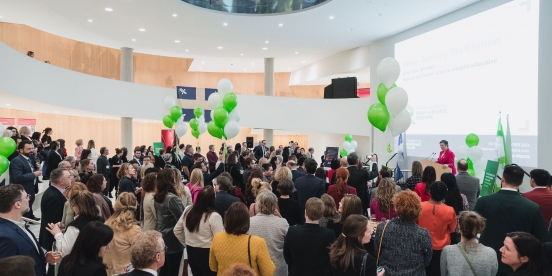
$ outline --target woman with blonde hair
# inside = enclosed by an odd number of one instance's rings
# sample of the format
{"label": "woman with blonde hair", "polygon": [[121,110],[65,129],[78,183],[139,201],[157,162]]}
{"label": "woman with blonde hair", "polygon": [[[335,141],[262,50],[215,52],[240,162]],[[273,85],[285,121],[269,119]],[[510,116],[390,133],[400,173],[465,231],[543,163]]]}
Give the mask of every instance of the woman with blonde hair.
{"label": "woman with blonde hair", "polygon": [[104,255],[103,261],[107,268],[107,275],[112,275],[122,272],[131,260],[131,246],[137,237],[140,235],[141,231],[140,227],[137,222],[134,215],[137,208],[137,201],[135,196],[127,192],[119,194],[114,206],[114,214],[104,223],[113,230],[114,234],[113,238],[109,244],[110,249]]}
{"label": "woman with blonde hair", "polygon": [[20,138],[21,136],[22,141],[26,140],[31,141],[31,134],[30,129],[26,126],[22,126],[19,130]]}
{"label": "woman with blonde hair", "polygon": [[193,204],[192,199],[191,193],[188,187],[183,184],[182,181],[182,175],[179,169],[173,168],[172,170],[174,177],[175,181],[174,179],[175,188],[177,195],[180,199],[184,207],[185,207],[189,206]]}
{"label": "woman with blonde hair", "polygon": [[336,175],[336,183],[328,187],[327,194],[331,196],[334,200],[336,206],[339,205],[342,199],[345,195],[350,194],[357,195],[356,188],[352,187],[353,186],[348,186],[347,182],[349,177],[349,171],[345,168],[338,168],[335,173]]}
{"label": "woman with blonde hair", "polygon": [[65,194],[64,194],[67,200],[64,204],[63,215],[61,223],[61,226],[64,228],[68,226],[74,219],[75,215],[71,207],[70,202],[71,197],[73,193],[80,191],[87,191],[87,187],[83,183],[77,182],[75,182],[65,189]]}
{"label": "woman with blonde hair", "polygon": [[290,169],[286,167],[281,167],[277,169],[276,170],[274,174],[274,179],[271,183],[272,190],[274,194],[278,197],[281,195],[277,188],[280,181],[285,178],[291,180],[292,180],[292,174]]}
{"label": "woman with blonde hair", "polygon": [[337,208],[334,199],[329,195],[325,193],[321,197],[322,202],[323,200],[324,206],[324,212],[323,216],[319,219],[319,225],[322,227],[327,227],[327,225],[328,221],[333,220],[339,220],[340,218],[340,214],[337,210]]}
{"label": "woman with blonde hair", "polygon": [[190,181],[186,186],[190,191],[192,198],[192,202],[195,203],[199,192],[204,186],[204,182],[202,170],[197,168],[192,171],[190,178]]}
{"label": "woman with blonde hair", "polygon": [[375,215],[377,221],[382,221],[389,220],[398,216],[396,213],[393,206],[393,197],[398,193],[397,191],[395,182],[389,178],[385,178],[380,181],[377,189],[375,197],[372,201],[370,205],[370,211],[372,215]]}
{"label": "woman with blonde hair", "polygon": [[75,153],[75,157],[77,161],[79,161],[81,160],[81,156],[83,149],[83,143],[82,139],[77,139],[75,143],[76,144]]}
{"label": "woman with blonde hair", "polygon": [[90,153],[90,158],[94,164],[95,165],[97,164],[97,160],[99,156],[96,150],[95,149],[95,144],[94,140],[89,140],[88,142],[87,149],[90,150],[91,154]]}
{"label": "woman with blonde hair", "polygon": [[140,179],[144,179],[146,170],[150,168],[154,168],[154,164],[150,162],[146,163],[148,164],[143,164],[140,168]]}
{"label": "woman with blonde hair", "polygon": [[362,207],[362,203],[359,197],[351,194],[348,194],[344,196],[339,204],[338,210],[340,214],[340,218],[337,220],[332,220],[328,221],[327,228],[331,229],[334,231],[336,239],[342,232],[343,224],[347,218],[351,215],[357,214],[362,215],[363,213]]}
{"label": "woman with blonde hair", "polygon": [[[259,178],[253,178],[251,181],[252,189],[252,193],[255,197],[255,201],[260,192],[264,190],[268,190],[272,192],[272,188],[268,182],[264,182]],[[250,217],[252,217],[259,213],[259,209],[256,203],[255,202],[251,204],[249,209]],[[280,213],[279,212],[277,205],[276,208],[274,212],[274,215],[281,218],[282,217]]]}
{"label": "woman with blonde hair", "polygon": [[[263,157],[264,158],[260,158],[258,161],[258,168],[261,168],[261,171],[264,164],[269,164],[269,160],[268,159]],[[264,170],[263,171],[264,173]]]}
{"label": "woman with blonde hair", "polygon": [[70,177],[71,184],[70,186],[80,181],[80,178],[77,170],[73,169],[67,171],[70,173],[69,179]]}

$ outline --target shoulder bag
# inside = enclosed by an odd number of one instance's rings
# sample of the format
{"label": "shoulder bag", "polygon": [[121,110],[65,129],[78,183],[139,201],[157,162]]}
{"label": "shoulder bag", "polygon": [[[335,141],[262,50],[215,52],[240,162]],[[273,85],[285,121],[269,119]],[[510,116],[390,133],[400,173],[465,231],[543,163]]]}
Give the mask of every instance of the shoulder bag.
{"label": "shoulder bag", "polygon": [[471,263],[464,252],[459,245],[460,244],[456,244],[456,245],[458,248],[458,249],[461,253],[468,264],[474,276],[478,276],[477,275]]}
{"label": "shoulder bag", "polygon": [[380,243],[378,248],[378,252],[376,262],[376,266],[378,266],[380,256],[381,252],[382,242],[385,231],[387,226],[390,221],[387,221],[385,225],[384,226],[381,237],[380,238]]}
{"label": "shoulder bag", "polygon": [[366,263],[368,255],[368,253],[365,253],[362,260],[362,263],[360,271],[360,276],[364,276],[366,272],[365,273],[366,267]]}
{"label": "shoulder bag", "polygon": [[249,235],[248,242],[248,254],[249,266],[252,268],[251,254],[250,249],[250,245],[251,235]]}

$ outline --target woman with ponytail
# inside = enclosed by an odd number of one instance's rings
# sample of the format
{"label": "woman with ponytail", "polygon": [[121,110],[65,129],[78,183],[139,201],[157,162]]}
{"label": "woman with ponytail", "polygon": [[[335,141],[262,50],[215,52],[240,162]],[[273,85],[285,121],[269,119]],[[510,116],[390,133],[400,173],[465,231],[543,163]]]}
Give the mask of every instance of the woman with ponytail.
{"label": "woman with ponytail", "polygon": [[124,272],[125,268],[131,261],[131,246],[136,238],[140,235],[141,230],[136,220],[134,215],[137,208],[137,201],[135,196],[128,192],[123,192],[118,197],[114,207],[114,214],[104,223],[113,230],[114,234],[113,238],[109,244],[110,250],[105,253],[103,259],[104,264],[107,266],[107,275],[119,274]]}
{"label": "woman with ponytail", "polygon": [[365,251],[363,245],[369,243],[373,232],[373,227],[368,219],[361,215],[351,215],[345,220],[342,233],[338,237],[336,241],[331,245],[329,254],[330,258],[330,263],[328,275],[342,275],[379,276],[385,274],[385,269],[376,274],[376,259]]}
{"label": "woman with ponytail", "polygon": [[349,176],[349,171],[345,168],[338,168],[335,173],[336,175],[336,183],[329,186],[327,193],[334,199],[336,206],[338,206],[342,198],[347,194],[352,194],[357,195],[357,192],[355,188],[347,185],[347,181]]}

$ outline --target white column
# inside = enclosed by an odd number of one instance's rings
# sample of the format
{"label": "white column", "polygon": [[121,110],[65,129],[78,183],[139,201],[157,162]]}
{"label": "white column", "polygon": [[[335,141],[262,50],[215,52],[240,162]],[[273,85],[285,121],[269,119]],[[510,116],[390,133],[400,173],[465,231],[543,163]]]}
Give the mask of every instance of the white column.
{"label": "white column", "polygon": [[[264,61],[264,96],[274,96],[274,58],[265,58]],[[273,129],[263,129],[263,139],[266,140],[266,146],[273,146]]]}
{"label": "white column", "polygon": [[125,147],[127,148],[129,153],[134,151],[133,150],[133,131],[132,118],[128,117],[121,117],[121,147]]}
{"label": "white column", "polygon": [[133,48],[123,47],[121,48],[120,69],[120,80],[129,82],[133,82]]}

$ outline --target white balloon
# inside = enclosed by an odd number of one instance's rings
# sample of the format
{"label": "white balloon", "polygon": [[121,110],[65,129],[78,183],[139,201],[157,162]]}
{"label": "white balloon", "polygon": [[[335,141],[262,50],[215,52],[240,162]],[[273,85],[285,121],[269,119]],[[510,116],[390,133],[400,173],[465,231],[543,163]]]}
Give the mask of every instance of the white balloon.
{"label": "white balloon", "polygon": [[202,134],[207,130],[207,124],[203,121],[204,122],[199,122],[198,129],[199,133]]}
{"label": "white balloon", "polygon": [[0,122],[0,135],[2,135],[5,129],[6,129],[4,125]]}
{"label": "white balloon", "polygon": [[354,150],[356,150],[358,144],[357,144],[356,140],[353,140],[349,143],[351,144],[351,148]]}
{"label": "white balloon", "polygon": [[474,162],[473,163],[474,170],[477,172],[481,172],[486,170],[487,160],[483,159],[480,159]]}
{"label": "white balloon", "polygon": [[241,118],[241,114],[239,110],[236,108],[234,108],[229,114],[229,119],[230,121],[234,121],[239,122]]}
{"label": "white balloon", "polygon": [[465,146],[460,146],[456,148],[454,152],[457,160],[463,159],[467,159],[468,157],[468,153],[469,149]]}
{"label": "white balloon", "polygon": [[224,95],[233,91],[233,85],[231,81],[228,79],[224,78],[220,80],[217,87],[218,88],[218,92],[222,95]]}
{"label": "white balloon", "polygon": [[344,142],[343,143],[342,148],[346,150],[347,151],[349,151],[351,148],[351,143],[347,141],[346,141]]}
{"label": "white balloon", "polygon": [[391,116],[395,116],[403,110],[405,109],[408,103],[408,96],[406,92],[403,88],[397,87],[390,89],[386,95],[385,99],[385,103]]}
{"label": "white balloon", "polygon": [[352,148],[346,152],[348,152],[348,154],[355,152],[355,149],[352,149]]}
{"label": "white balloon", "polygon": [[476,146],[469,148],[468,155],[468,156],[471,160],[473,162],[479,161],[483,156],[483,152],[481,148],[477,146]]}
{"label": "white balloon", "polygon": [[398,80],[400,73],[400,66],[398,62],[394,58],[389,57],[382,59],[379,63],[377,67],[377,74],[379,79],[386,87],[390,87]]}
{"label": "white balloon", "polygon": [[169,96],[167,96],[164,101],[164,103],[165,107],[169,110],[174,106],[176,105],[176,102],[174,98]]}
{"label": "white balloon", "polygon": [[185,123],[183,122],[178,122],[175,126],[175,130],[176,134],[178,137],[182,137],[186,134],[187,130],[187,127]]}
{"label": "white balloon", "polygon": [[209,96],[208,101],[209,104],[213,110],[221,106],[222,106],[222,97],[220,93],[213,93]]}
{"label": "white balloon", "polygon": [[198,122],[205,122],[205,118],[203,115],[201,116],[198,118],[197,117]]}
{"label": "white balloon", "polygon": [[393,137],[397,136],[407,130],[411,124],[411,118],[410,114],[407,110],[403,110],[396,115],[397,116],[392,116],[389,121],[388,128],[391,133]]}
{"label": "white balloon", "polygon": [[231,139],[237,136],[239,132],[240,128],[238,123],[234,121],[228,121],[224,128],[224,133],[226,134],[227,138],[227,139]]}

